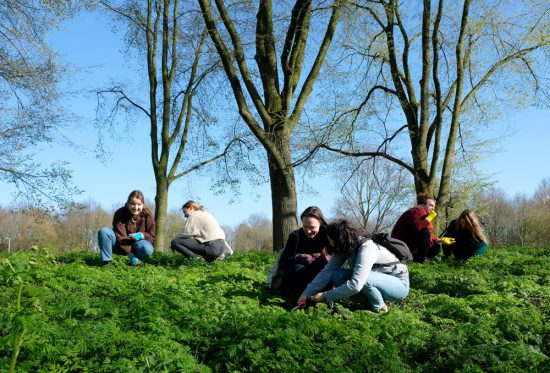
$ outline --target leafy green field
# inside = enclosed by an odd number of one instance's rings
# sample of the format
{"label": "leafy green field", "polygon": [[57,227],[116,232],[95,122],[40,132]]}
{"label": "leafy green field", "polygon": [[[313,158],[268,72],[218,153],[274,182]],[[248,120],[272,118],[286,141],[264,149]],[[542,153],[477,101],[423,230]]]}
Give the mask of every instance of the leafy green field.
{"label": "leafy green field", "polygon": [[185,259],[181,256],[155,254],[146,266],[134,268],[126,266],[125,258],[119,256],[110,267],[98,267],[98,257],[85,253],[54,255],[45,252],[6,254],[0,255],[0,370],[7,370],[17,351],[16,371],[81,372],[179,371],[184,372],[359,372],[363,371],[478,372],[550,371],[550,249],[511,248],[490,251],[488,255],[463,263],[441,261],[426,265],[410,264],[412,292],[402,304],[391,304],[389,314],[379,315],[344,304],[353,315],[348,319],[329,314],[325,305],[303,311],[290,311],[284,300],[270,295],[265,288],[265,273],[276,257],[265,253],[238,253],[226,261],[209,264]]}

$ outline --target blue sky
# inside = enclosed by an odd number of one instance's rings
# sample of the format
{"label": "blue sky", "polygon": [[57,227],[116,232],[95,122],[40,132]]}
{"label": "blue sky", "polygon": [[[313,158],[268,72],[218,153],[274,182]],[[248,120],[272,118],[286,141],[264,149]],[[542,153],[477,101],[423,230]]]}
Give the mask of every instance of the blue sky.
{"label": "blue sky", "polygon": [[[77,200],[94,200],[107,209],[116,208],[123,204],[130,190],[141,189],[149,200],[154,200],[155,186],[150,157],[147,127],[130,134],[121,141],[119,149],[109,148],[113,153],[105,165],[95,157],[95,148],[98,138],[97,130],[93,128],[96,106],[95,90],[122,76],[135,77],[135,71],[128,71],[122,48],[121,34],[114,35],[105,20],[93,15],[84,15],[65,24],[63,31],[52,33],[49,39],[62,58],[74,66],[87,68],[75,74],[67,84],[70,90],[81,90],[76,98],[68,98],[63,104],[81,117],[81,127],[63,130],[63,134],[75,143],[73,147],[57,144],[44,146],[39,149],[39,160],[44,164],[54,161],[68,160],[73,171],[74,183],[85,192]],[[550,169],[547,165],[550,160],[550,109],[533,109],[510,114],[507,120],[494,124],[486,135],[493,137],[507,135],[501,140],[500,149],[479,164],[480,170],[487,174],[510,196],[520,193],[531,195],[544,177],[550,177]],[[215,215],[222,225],[236,226],[253,214],[260,214],[271,219],[270,189],[268,184],[243,189],[241,201],[231,205],[227,204],[228,196],[215,196],[209,189],[209,179],[193,177],[184,180],[176,181],[170,189],[169,209],[178,209],[188,199],[196,199]],[[318,205],[329,217],[338,194],[329,184],[330,176],[319,179],[318,185],[325,185],[316,191],[298,192],[298,207],[299,211],[310,205]],[[0,183],[0,189],[10,191],[9,185]],[[12,202],[4,199],[3,206]],[[10,196],[3,192],[2,196]]]}

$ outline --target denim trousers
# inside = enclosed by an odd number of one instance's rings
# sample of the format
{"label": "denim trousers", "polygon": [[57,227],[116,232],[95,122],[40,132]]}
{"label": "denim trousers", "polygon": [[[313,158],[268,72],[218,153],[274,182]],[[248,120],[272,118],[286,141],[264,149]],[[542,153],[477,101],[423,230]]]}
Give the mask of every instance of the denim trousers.
{"label": "denim trousers", "polygon": [[[403,300],[408,295],[409,289],[409,283],[397,277],[380,272],[371,270],[368,276],[365,284],[359,293],[351,297],[351,300],[362,304],[367,299],[374,311],[378,312],[385,305],[385,300],[394,302]],[[338,269],[333,274],[331,280],[333,286],[337,287],[343,284],[351,278],[353,273],[353,269]]]}
{"label": "denim trousers", "polygon": [[[118,254],[127,255],[123,250],[119,248],[116,242],[116,236],[113,230],[103,226],[98,233],[98,243],[102,261],[108,261],[112,260],[112,253]],[[134,255],[140,259],[144,259],[148,257],[153,253],[154,249],[153,245],[147,240],[143,239],[132,243],[131,250]]]}

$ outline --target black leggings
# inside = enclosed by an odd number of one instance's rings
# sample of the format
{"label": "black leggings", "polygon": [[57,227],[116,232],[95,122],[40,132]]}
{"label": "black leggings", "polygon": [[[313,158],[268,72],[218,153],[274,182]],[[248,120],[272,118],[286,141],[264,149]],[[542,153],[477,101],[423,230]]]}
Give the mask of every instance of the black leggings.
{"label": "black leggings", "polygon": [[171,249],[182,254],[187,257],[197,258],[198,257],[204,257],[208,261],[213,261],[224,252],[224,240],[214,240],[202,243],[196,239],[179,235],[178,234],[171,243]]}

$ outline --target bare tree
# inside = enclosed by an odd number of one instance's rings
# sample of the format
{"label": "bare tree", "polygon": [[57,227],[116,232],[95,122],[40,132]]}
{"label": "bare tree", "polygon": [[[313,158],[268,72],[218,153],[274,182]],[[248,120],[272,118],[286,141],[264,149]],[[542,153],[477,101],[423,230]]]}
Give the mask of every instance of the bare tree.
{"label": "bare tree", "polygon": [[[115,95],[115,107],[106,115],[107,121],[113,120],[118,110],[128,108],[145,116],[150,124],[151,157],[156,184],[155,209],[155,217],[157,228],[156,245],[158,249],[163,249],[166,222],[168,189],[174,181],[227,155],[234,140],[213,139],[199,124],[201,120],[208,122],[214,120],[205,112],[199,112],[194,106],[194,100],[198,95],[202,83],[218,64],[217,60],[203,60],[204,45],[207,38],[207,32],[200,24],[200,13],[195,11],[190,2],[171,0],[150,0],[145,3],[120,1],[99,1],[103,6],[115,16],[117,20],[126,24],[129,47],[134,48],[143,58],[143,64],[148,82],[146,104],[141,102],[141,96],[134,97],[120,86],[113,87],[100,93],[104,95]],[[199,132],[194,142],[190,140],[194,129]]]}
{"label": "bare tree", "polygon": [[47,34],[60,20],[73,14],[73,1],[63,0],[54,2],[27,0],[5,0],[0,6],[0,180],[15,185],[16,197],[21,197],[31,205],[55,209],[65,206],[78,191],[71,183],[71,172],[66,169],[66,163],[60,162],[44,167],[37,161],[32,149],[38,145],[55,141],[55,132],[70,116],[59,103],[61,95],[58,89],[58,83],[66,72],[57,55],[48,45],[45,38]]}
{"label": "bare tree", "polygon": [[[339,20],[342,1],[326,1],[296,0],[290,10],[286,2],[278,2],[275,10],[271,0],[260,0],[257,8],[255,29],[252,36],[247,24],[238,29],[240,19],[250,17],[249,3],[238,1],[228,3],[221,0],[215,0],[215,11],[210,0],[199,0],[205,23],[221,59],[242,119],[266,151],[271,185],[271,194],[273,217],[273,250],[282,249],[287,236],[297,227],[297,208],[294,166],[291,155],[290,142],[293,131],[301,117],[332,40]],[[306,49],[306,44],[311,38],[309,33],[312,22],[317,17],[325,22],[323,37],[313,53]],[[246,55],[249,50],[254,50],[255,67]],[[312,62],[304,79],[305,62]],[[284,43],[278,43],[279,35],[283,35]],[[222,34],[221,24],[226,32]]]}
{"label": "bare tree", "polygon": [[525,212],[524,217],[524,226],[527,245],[539,247],[548,247],[550,240],[550,177],[542,180],[530,201],[528,201],[528,207]]}
{"label": "bare tree", "polygon": [[334,211],[337,216],[350,218],[371,232],[381,232],[389,230],[404,208],[409,205],[407,198],[410,194],[408,187],[410,183],[404,170],[393,163],[383,159],[348,158],[343,166],[337,168],[335,175],[341,196],[336,202]]}
{"label": "bare tree", "polygon": [[247,220],[236,227],[234,234],[234,249],[241,251],[247,251],[252,250],[267,251],[271,251],[272,235],[272,225],[269,219],[261,215],[251,215]]}
{"label": "bare tree", "polygon": [[493,188],[484,193],[483,198],[484,202],[487,207],[487,219],[485,219],[485,229],[490,239],[493,246],[507,246],[516,244],[514,230],[515,232],[515,222],[516,220],[514,207],[502,190]]}
{"label": "bare tree", "polygon": [[96,202],[90,200],[84,203],[73,204],[63,215],[57,219],[57,223],[55,224],[58,240],[56,248],[61,251],[83,250],[93,252],[98,251],[97,236],[98,230],[102,227],[110,227],[112,224],[112,213],[105,210]]}
{"label": "bare tree", "polygon": [[[425,0],[421,3],[395,0],[356,1],[357,16],[353,20],[351,37],[342,44],[351,56],[360,59],[359,63],[350,60],[356,74],[363,77],[359,83],[367,89],[363,99],[335,119],[348,129],[344,137],[349,144],[325,141],[321,147],[346,155],[382,157],[394,162],[410,172],[414,178],[416,192],[428,192],[436,194],[440,206],[447,205],[451,191],[453,172],[458,150],[466,155],[480,125],[491,123],[504,106],[524,107],[529,104],[548,101],[548,69],[545,56],[548,50],[550,40],[548,36],[550,5],[547,1],[473,1],[450,2]],[[358,135],[357,127],[361,126],[382,137],[374,151],[362,151],[361,143],[374,143]],[[410,149],[410,156],[397,150]]]}

